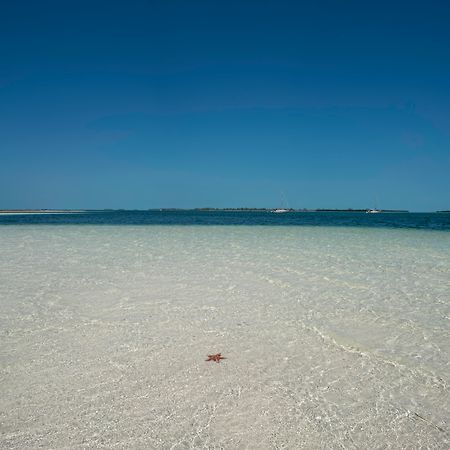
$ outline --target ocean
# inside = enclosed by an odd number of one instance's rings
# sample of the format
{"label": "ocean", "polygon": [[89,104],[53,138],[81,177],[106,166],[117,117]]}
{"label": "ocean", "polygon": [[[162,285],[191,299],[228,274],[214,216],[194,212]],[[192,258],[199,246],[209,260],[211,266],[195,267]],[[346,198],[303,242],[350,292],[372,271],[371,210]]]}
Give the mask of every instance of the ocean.
{"label": "ocean", "polygon": [[303,226],[338,226],[390,228],[403,228],[441,230],[450,230],[450,213],[386,213],[368,214],[361,212],[293,212],[278,214],[274,214],[269,211],[228,211],[174,210],[150,210],[146,211],[138,210],[133,211],[123,210],[108,210],[104,211],[91,211],[63,214],[12,214],[0,215],[0,225],[29,224],[118,225],[232,225]]}
{"label": "ocean", "polygon": [[[449,446],[450,399],[448,389],[450,378],[450,214],[291,213],[200,211],[110,211],[68,214],[0,215],[0,447],[9,449],[58,448],[129,448],[156,449],[219,448],[392,449],[415,448],[445,449]],[[220,353],[226,358],[219,363],[207,361],[207,355]]]}

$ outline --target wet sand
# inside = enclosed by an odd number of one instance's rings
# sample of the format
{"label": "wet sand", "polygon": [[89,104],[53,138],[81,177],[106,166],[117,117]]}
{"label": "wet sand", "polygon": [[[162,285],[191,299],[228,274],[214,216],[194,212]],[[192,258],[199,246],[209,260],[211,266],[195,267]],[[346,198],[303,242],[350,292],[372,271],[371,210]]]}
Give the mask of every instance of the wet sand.
{"label": "wet sand", "polygon": [[[448,448],[449,378],[448,330],[450,257],[448,233],[387,230],[361,230],[326,228],[216,227],[166,227],[33,226],[2,228],[0,238],[1,354],[0,447],[13,449],[54,448],[150,448],[173,449],[196,448],[348,448]],[[220,352],[227,358],[219,363],[205,361],[207,355]]]}

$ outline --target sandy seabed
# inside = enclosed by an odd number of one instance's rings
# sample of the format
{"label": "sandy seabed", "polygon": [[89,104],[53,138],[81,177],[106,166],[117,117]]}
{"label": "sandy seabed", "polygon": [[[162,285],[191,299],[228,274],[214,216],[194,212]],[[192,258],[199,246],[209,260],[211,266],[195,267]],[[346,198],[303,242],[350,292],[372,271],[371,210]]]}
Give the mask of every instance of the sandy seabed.
{"label": "sandy seabed", "polygon": [[[443,449],[449,447],[449,398],[450,232],[319,227],[121,226],[5,226],[0,229],[0,447],[6,449],[64,448],[203,449]],[[207,354],[220,352],[227,358],[219,363],[205,361]]]}

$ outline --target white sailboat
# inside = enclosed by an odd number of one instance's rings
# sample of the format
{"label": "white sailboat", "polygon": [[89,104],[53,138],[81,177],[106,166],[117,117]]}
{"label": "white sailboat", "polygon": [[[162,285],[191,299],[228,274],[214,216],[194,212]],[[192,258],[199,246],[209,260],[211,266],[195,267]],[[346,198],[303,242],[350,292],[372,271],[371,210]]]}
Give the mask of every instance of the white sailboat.
{"label": "white sailboat", "polygon": [[291,211],[287,209],[278,208],[271,211],[273,213],[285,213]]}
{"label": "white sailboat", "polygon": [[375,202],[375,208],[370,209],[366,210],[366,213],[371,214],[381,213],[383,211],[379,209],[378,208],[378,197]]}
{"label": "white sailboat", "polygon": [[283,207],[271,210],[272,213],[278,213],[276,214],[282,213],[286,213],[291,211],[291,209],[290,209],[285,195],[284,192],[281,192],[282,200]]}

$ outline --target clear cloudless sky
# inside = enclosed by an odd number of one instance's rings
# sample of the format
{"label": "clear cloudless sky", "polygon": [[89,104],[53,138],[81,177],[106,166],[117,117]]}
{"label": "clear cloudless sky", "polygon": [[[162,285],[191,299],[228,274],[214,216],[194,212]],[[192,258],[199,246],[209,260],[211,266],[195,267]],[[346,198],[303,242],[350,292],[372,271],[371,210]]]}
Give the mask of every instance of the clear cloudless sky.
{"label": "clear cloudless sky", "polygon": [[283,193],[291,207],[365,208],[374,206],[422,211],[450,209],[450,1],[381,0],[255,1],[101,0],[3,1],[0,16],[0,208],[120,208],[281,206]]}

